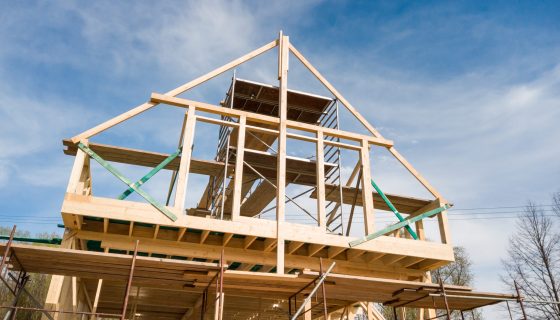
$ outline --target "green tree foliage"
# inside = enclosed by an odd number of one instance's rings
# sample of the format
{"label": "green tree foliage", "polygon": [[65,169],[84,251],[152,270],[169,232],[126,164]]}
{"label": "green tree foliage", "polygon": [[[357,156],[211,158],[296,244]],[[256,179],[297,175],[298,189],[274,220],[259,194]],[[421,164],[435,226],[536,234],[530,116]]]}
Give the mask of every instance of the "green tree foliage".
{"label": "green tree foliage", "polygon": [[[25,287],[26,291],[22,293],[18,301],[18,306],[36,308],[41,307],[45,300],[51,278],[49,275],[37,274],[29,274],[29,279]],[[14,297],[6,284],[2,282],[0,284],[0,305],[5,306],[12,305],[14,302]],[[22,311],[18,311],[17,320],[39,320],[41,316],[40,312]],[[41,233],[35,235],[36,238],[49,239],[54,237],[58,237],[58,235],[54,233]],[[24,230],[16,230],[15,237],[31,237],[31,232]],[[9,235],[12,229],[11,227],[4,227],[0,226],[0,235]],[[4,318],[7,312],[7,309],[0,309],[0,318]],[[14,288],[14,281],[9,276],[8,278],[10,287]],[[17,277],[17,273],[11,273],[11,274]],[[35,298],[35,302],[31,296]]]}

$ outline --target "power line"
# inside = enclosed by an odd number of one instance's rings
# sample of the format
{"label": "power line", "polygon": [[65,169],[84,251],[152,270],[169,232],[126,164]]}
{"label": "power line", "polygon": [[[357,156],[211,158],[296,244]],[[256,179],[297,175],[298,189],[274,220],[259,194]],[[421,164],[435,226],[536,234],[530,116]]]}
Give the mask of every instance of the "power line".
{"label": "power line", "polygon": [[[452,210],[463,211],[470,210],[485,210],[504,209],[522,208],[526,208],[529,206],[525,205],[521,205],[523,206],[511,206],[491,207],[471,208],[452,208],[448,210]],[[556,205],[554,204],[540,204],[538,205],[532,205],[530,206],[537,207],[551,207]]]}

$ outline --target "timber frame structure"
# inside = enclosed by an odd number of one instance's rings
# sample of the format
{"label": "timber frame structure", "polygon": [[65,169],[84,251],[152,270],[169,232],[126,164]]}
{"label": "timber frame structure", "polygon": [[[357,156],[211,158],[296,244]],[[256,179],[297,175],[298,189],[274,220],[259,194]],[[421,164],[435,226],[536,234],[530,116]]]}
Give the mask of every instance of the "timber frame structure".
{"label": "timber frame structure", "polygon": [[[383,303],[394,307],[421,308],[418,319],[435,317],[434,309],[468,310],[501,301],[509,296],[473,292],[470,288],[430,283],[430,271],[454,261],[446,210],[451,205],[396,149],[393,142],[384,138],[319,72],[289,41],[289,37],[280,33],[279,38],[221,67],[164,94],[153,93],[148,101],[139,106],[65,141],[65,153],[75,158],[61,212],[66,231],[60,249],[19,245],[12,248],[21,263],[12,267],[34,272],[54,274],[45,307],[51,310],[69,309],[108,314],[125,319],[284,319],[299,317],[307,319],[354,319],[350,314],[362,307],[368,319],[384,319],[371,303]],[[95,143],[94,136],[157,106],[172,106],[186,109],[177,150],[168,154]],[[179,95],[276,47],[278,51],[278,87],[233,77],[226,99],[219,105],[184,99]],[[423,199],[384,193],[372,179],[371,148],[386,148],[434,197]],[[334,95],[330,98],[288,89],[288,60],[291,53]],[[215,160],[196,159],[193,155],[195,128],[201,122],[220,126],[220,137]],[[96,161],[128,187],[117,199],[93,196],[91,161]],[[160,170],[171,170],[172,176],[166,203],[160,203],[140,187]],[[343,106],[369,131],[368,135],[339,130],[338,105]],[[285,190],[289,184],[311,187],[307,193],[316,203],[317,211],[304,210]],[[287,155],[288,139],[315,144],[313,160]],[[119,163],[154,168],[136,183],[125,177],[110,163]],[[348,181],[341,181],[340,150],[356,152],[358,161]],[[120,305],[126,286],[126,271],[132,251],[138,265],[128,287],[133,302],[121,312]],[[314,223],[310,226],[286,220],[287,203],[300,207]],[[376,230],[374,209],[394,212],[399,222],[387,228]],[[193,195],[188,182],[190,174],[208,175],[208,185],[202,195]],[[425,236],[423,220],[431,218],[438,220],[439,240],[430,242]],[[363,231],[359,236],[350,235],[355,207],[362,207]],[[187,197],[201,197],[196,207],[185,207]],[[133,192],[145,199],[147,203],[125,200]],[[57,259],[56,267],[42,264],[40,257]],[[261,219],[264,209],[276,212],[272,219]],[[322,303],[313,303],[312,296],[321,297]],[[350,216],[341,208],[350,206]]]}

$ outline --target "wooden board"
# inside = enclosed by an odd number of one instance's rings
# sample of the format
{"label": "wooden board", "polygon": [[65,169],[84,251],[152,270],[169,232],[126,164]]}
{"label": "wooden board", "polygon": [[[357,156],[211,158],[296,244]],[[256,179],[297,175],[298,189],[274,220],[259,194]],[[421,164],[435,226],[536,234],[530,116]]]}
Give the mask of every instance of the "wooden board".
{"label": "wooden board", "polygon": [[[392,194],[385,194],[400,213],[412,214],[432,202],[432,200],[423,199]],[[342,186],[343,196],[343,203],[352,205],[355,197],[356,188],[347,186]],[[325,188],[326,197],[327,201],[332,201],[339,202],[339,197],[338,186],[327,184]],[[391,210],[389,208],[377,192],[373,192],[374,208],[389,211]],[[362,206],[361,188],[359,189],[356,199],[356,206]],[[317,196],[315,191],[309,196],[315,199]]]}
{"label": "wooden board", "polygon": [[[81,251],[61,248],[34,245],[14,244],[12,248],[21,264],[28,272],[72,276],[89,279],[85,285],[92,294],[98,279],[105,279],[98,312],[114,312],[121,303],[131,261],[131,255]],[[154,258],[138,256],[136,263],[131,301],[134,301],[135,289],[141,287],[141,299],[137,301],[139,310],[150,312],[161,310],[171,319],[179,319],[183,312],[195,307],[197,299],[211,278],[204,275],[192,275],[196,273],[207,274],[217,271],[217,264]],[[356,301],[369,301],[397,305],[408,302],[408,307],[432,307],[443,308],[442,299],[438,297],[426,299],[412,300],[427,294],[439,294],[439,285],[413,281],[396,280],[338,274],[331,274],[325,279],[329,309]],[[231,314],[238,312],[255,312],[268,308],[276,301],[284,300],[318,276],[317,272],[305,270],[301,273],[281,275],[266,273],[226,270],[224,277],[224,289],[226,298],[225,312]],[[451,309],[465,310],[499,302],[514,297],[510,295],[474,292],[469,287],[446,286],[449,304]],[[266,297],[266,305],[259,306],[250,301],[258,300],[262,297]],[[286,312],[287,304],[279,303],[277,307]],[[1,244],[0,253],[4,251],[5,245]],[[308,293],[311,287],[301,293]]]}
{"label": "wooden board", "polygon": [[[233,107],[235,109],[242,110],[272,116],[278,116],[278,101],[279,91],[278,87],[262,83],[240,79],[235,79],[235,91]],[[330,104],[333,103],[333,99],[294,90],[287,90],[287,119],[309,123],[316,124],[321,115]],[[229,99],[225,105],[229,107]]]}

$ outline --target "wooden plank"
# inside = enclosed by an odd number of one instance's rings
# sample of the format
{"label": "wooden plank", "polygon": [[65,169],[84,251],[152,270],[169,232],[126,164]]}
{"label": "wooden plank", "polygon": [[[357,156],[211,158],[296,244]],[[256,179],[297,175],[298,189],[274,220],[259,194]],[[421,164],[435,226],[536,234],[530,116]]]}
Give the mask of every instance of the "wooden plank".
{"label": "wooden plank", "polygon": [[158,226],[157,224],[154,229],[153,239],[157,239],[160,228],[159,224]]}
{"label": "wooden plank", "polygon": [[338,247],[329,247],[328,249],[328,253],[327,255],[329,259],[335,258],[337,256],[346,250],[346,248]]}
{"label": "wooden plank", "polygon": [[279,274],[284,274],[284,264],[285,244],[283,232],[283,225],[285,218],[285,204],[286,172],[286,152],[287,128],[286,124],[287,118],[287,92],[289,48],[289,38],[280,34],[279,41],[280,45],[280,49],[278,53],[279,77],[279,128],[277,156],[276,200],[277,242],[277,253],[276,272]]}
{"label": "wooden plank", "polygon": [[[185,84],[184,84],[164,94],[166,95],[171,96],[176,96],[217,76],[249,60],[272,49],[277,46],[277,41],[275,40],[245,55],[222,66]],[[111,119],[72,138],[72,142],[76,143],[83,139],[87,139],[105,130],[133,117],[151,108],[158,104],[153,102],[148,102]]]}
{"label": "wooden plank", "polygon": [[[276,238],[276,221],[241,217],[239,222],[218,220],[186,215],[179,216],[177,221],[173,222],[163,216],[156,214],[158,211],[149,204],[137,202],[71,194],[67,194],[62,206],[62,215],[75,215],[114,219],[125,221],[134,221],[138,223],[157,224],[177,228],[188,227],[199,230],[209,230],[216,232],[255,236],[263,238]],[[405,239],[397,239],[383,236],[361,245],[360,249],[370,251],[408,255],[448,261],[453,261],[452,246],[434,242],[416,241]],[[286,222],[285,239],[289,241],[296,241],[308,243],[320,243],[328,246],[349,247],[348,242],[359,238],[326,234],[317,227]],[[151,232],[143,236],[151,240]],[[66,227],[74,229],[73,225],[66,225]],[[175,239],[171,238],[173,243],[176,243]],[[131,240],[126,234],[125,238]]]}
{"label": "wooden plank", "polygon": [[203,230],[201,234],[199,243],[202,244],[205,242],[208,237],[210,233],[211,232],[207,230]]}
{"label": "wooden plank", "polygon": [[311,257],[313,256],[325,247],[324,245],[320,244],[309,244],[308,246],[308,250],[307,255]]}
{"label": "wooden plank", "polygon": [[178,174],[177,185],[174,203],[174,207],[181,213],[184,211],[187,188],[188,177],[190,170],[191,159],[193,144],[196,120],[195,115],[195,107],[188,109],[186,116],[187,118],[182,146],[183,146]]}
{"label": "wooden plank", "polygon": [[[86,161],[87,156],[82,150],[78,149],[77,153],[72,169],[67,187],[67,193],[77,193],[78,184],[80,183],[80,179],[82,175]],[[87,146],[89,141],[82,142]]]}
{"label": "wooden plank", "polygon": [[234,183],[233,189],[232,210],[232,215],[231,219],[235,221],[240,217],[242,189],[243,176],[244,156],[245,150],[244,146],[245,142],[245,133],[246,117],[240,117],[239,121],[239,125],[237,139],[235,160]]}
{"label": "wooden plank", "polygon": [[226,233],[225,235],[224,233],[223,240],[223,246],[227,246],[230,241],[232,238],[234,234],[232,233]]}
{"label": "wooden plank", "polygon": [[[248,122],[251,121],[257,123],[278,125],[280,121],[277,117],[268,116],[255,113],[222,107],[206,103],[180,98],[167,96],[157,93],[152,93],[151,97],[151,101],[175,106],[185,108],[191,106],[195,107],[201,111],[225,116],[238,117],[245,115]],[[389,148],[394,145],[393,141],[382,138],[374,137],[341,130],[327,128],[316,125],[290,120],[286,120],[286,124],[287,128],[299,130],[314,133],[321,130],[327,136],[332,136],[359,142],[365,139],[371,144]],[[297,139],[298,136],[293,137]]]}
{"label": "wooden plank", "polygon": [[185,227],[181,228],[180,228],[178,233],[177,242],[180,242],[182,239],[187,230],[187,228]]}
{"label": "wooden plank", "polygon": [[372,187],[370,183],[371,179],[371,170],[369,154],[369,144],[364,139],[362,142],[362,149],[360,152],[360,157],[362,172],[361,179],[362,177],[362,198],[364,219],[365,235],[373,233],[375,229],[375,225],[374,206],[372,194]]}
{"label": "wooden plank", "polygon": [[444,244],[451,244],[451,239],[448,221],[447,212],[446,210],[441,212],[438,216],[438,223],[440,235],[441,242]]}
{"label": "wooden plank", "polygon": [[290,50],[304,65],[334,96],[361,122],[373,135],[377,137],[381,137],[381,134],[359,113],[336,89],[333,85],[329,83],[312,64],[292,45],[290,43]]}
{"label": "wooden plank", "polygon": [[[382,135],[349,103],[349,101],[344,98],[319,72],[293,45],[289,45],[292,52],[325,87],[337,98],[375,137],[382,138]],[[437,198],[441,198],[441,196],[437,190],[416,170],[414,168],[405,158],[400,155],[394,147],[388,147],[389,151],[425,188]]]}
{"label": "wooden plank", "polygon": [[241,215],[245,216],[252,217],[258,214],[267,207],[270,202],[276,197],[276,188],[268,183],[264,182],[257,186],[255,190],[252,192],[251,196],[247,198],[241,206]]}
{"label": "wooden plank", "polygon": [[320,228],[326,231],[327,225],[325,207],[326,203],[325,198],[325,186],[324,163],[324,136],[322,131],[317,131],[316,156],[316,176],[317,180],[316,184],[317,200],[317,215],[318,223]]}
{"label": "wooden plank", "polygon": [[[415,215],[415,212],[420,212],[420,210],[431,203],[431,200],[422,199],[400,195],[392,194],[386,194],[386,195],[400,213]],[[343,203],[353,205],[356,191],[356,188],[352,187],[342,186],[343,198]],[[390,211],[390,209],[378,193],[372,190],[373,201],[375,209]],[[335,192],[338,187],[337,185],[327,184],[325,187],[327,196],[326,201],[339,201],[339,195]],[[355,205],[358,206],[363,206],[361,189],[357,189],[358,194]],[[317,195],[316,191],[314,191],[310,194],[310,198],[316,199]],[[429,210],[425,210],[424,212]]]}
{"label": "wooden plank", "polygon": [[287,254],[292,254],[295,252],[304,245],[304,242],[290,241],[290,244],[289,242],[288,247]]}
{"label": "wooden plank", "polygon": [[354,250],[349,250],[346,252],[347,258],[349,261],[354,260],[360,257],[366,253],[367,252],[363,250],[353,249]]}
{"label": "wooden plank", "polygon": [[256,236],[246,236],[244,240],[243,248],[246,249],[247,249],[254,243],[257,238]]}

